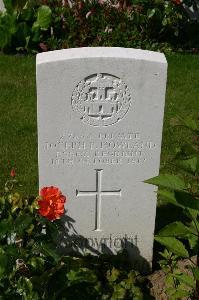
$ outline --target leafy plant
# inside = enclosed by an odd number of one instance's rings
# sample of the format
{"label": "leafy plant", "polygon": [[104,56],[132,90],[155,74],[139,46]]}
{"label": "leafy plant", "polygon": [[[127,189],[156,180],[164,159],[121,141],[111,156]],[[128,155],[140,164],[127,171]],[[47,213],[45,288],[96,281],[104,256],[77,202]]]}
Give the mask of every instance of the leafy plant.
{"label": "leafy plant", "polygon": [[[177,152],[175,159],[176,166],[180,175],[163,174],[146,181],[147,183],[157,185],[159,188],[158,194],[168,202],[176,206],[181,209],[181,219],[175,222],[169,224],[162,228],[155,238],[156,241],[165,246],[167,250],[160,254],[165,258],[159,263],[167,273],[167,280],[168,286],[167,291],[171,299],[181,299],[185,296],[192,296],[195,289],[196,297],[199,297],[199,142],[198,138],[199,134],[199,130],[198,123],[188,117],[184,119],[175,119],[171,122],[176,126],[181,126],[190,131],[193,137],[191,141],[187,141]],[[177,263],[181,257],[190,260],[193,264],[188,268],[193,277],[179,270]],[[190,258],[195,255],[197,256],[196,263]],[[190,288],[186,290],[185,285]]]}
{"label": "leafy plant", "polygon": [[52,50],[71,47],[94,46],[116,46],[140,48],[155,50],[166,50],[198,47],[198,31],[197,20],[191,20],[185,8],[192,5],[197,8],[194,1],[184,1],[186,2],[167,0],[169,1],[158,0],[114,1],[86,0],[76,1],[48,0],[5,0],[6,12],[0,14],[0,48],[4,51],[11,51],[34,52]]}
{"label": "leafy plant", "polygon": [[[0,196],[0,299],[22,299],[24,300],[57,299],[134,299],[141,300],[146,294],[147,287],[145,281],[137,272],[132,270],[126,253],[120,253],[116,256],[110,256],[106,255],[96,256],[87,255],[83,256],[77,253],[73,256],[64,255],[60,250],[57,240],[58,235],[63,233],[63,224],[58,218],[62,215],[64,210],[63,206],[65,198],[57,188],[53,187],[47,187],[43,188],[39,198],[29,197],[23,196],[20,191],[21,188],[16,179],[15,170],[11,170],[11,179],[6,182],[5,189]],[[65,226],[65,230],[72,225],[69,221]],[[152,299],[148,294],[148,299]]]}
{"label": "leafy plant", "polygon": [[28,52],[33,51],[38,51],[38,47],[39,43],[43,38],[50,27],[51,19],[51,10],[47,5],[38,6],[33,2],[29,0],[25,1],[10,1],[6,0],[4,2],[6,10],[5,12],[0,12],[0,49],[8,51],[10,50],[19,51],[24,51]]}

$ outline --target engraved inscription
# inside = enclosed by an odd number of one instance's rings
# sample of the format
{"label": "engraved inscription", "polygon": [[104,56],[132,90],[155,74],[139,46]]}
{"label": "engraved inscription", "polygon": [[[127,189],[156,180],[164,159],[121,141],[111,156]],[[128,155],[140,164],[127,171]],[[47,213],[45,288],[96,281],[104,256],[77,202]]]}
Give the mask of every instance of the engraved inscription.
{"label": "engraved inscription", "polygon": [[102,196],[117,196],[121,197],[121,189],[117,190],[105,191],[102,190],[102,178],[103,170],[101,169],[96,169],[96,190],[94,191],[80,191],[76,190],[76,195],[79,196],[94,196],[96,197],[96,201],[95,226],[95,231],[101,231],[101,208]]}
{"label": "engraved inscription", "polygon": [[113,124],[121,120],[125,115],[128,111],[131,102],[131,98],[129,90],[126,84],[119,78],[113,75],[103,73],[99,73],[90,76],[79,82],[75,88],[72,95],[72,104],[73,110],[78,112],[82,121],[90,125],[95,126],[108,126]]}
{"label": "engraved inscription", "polygon": [[153,154],[156,149],[156,144],[153,142],[142,137],[140,133],[131,131],[125,132],[100,132],[96,133],[92,132],[78,133],[66,131],[60,135],[61,136],[54,141],[46,141],[43,146],[49,163],[52,167],[82,165],[93,165],[97,167],[98,164],[105,165],[117,165],[126,164],[137,165],[142,164],[151,159]]}

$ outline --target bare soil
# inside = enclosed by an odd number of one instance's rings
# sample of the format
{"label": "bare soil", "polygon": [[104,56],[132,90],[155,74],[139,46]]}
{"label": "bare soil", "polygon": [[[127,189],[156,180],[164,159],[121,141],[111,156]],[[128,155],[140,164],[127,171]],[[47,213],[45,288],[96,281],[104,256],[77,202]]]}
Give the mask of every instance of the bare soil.
{"label": "bare soil", "polygon": [[[165,280],[166,276],[165,272],[161,270],[157,271],[156,271],[152,274],[148,276],[148,278],[151,284],[151,290],[150,288],[151,295],[155,297],[156,300],[172,300],[172,299],[168,297],[165,290],[166,288]],[[188,271],[188,266],[194,265],[193,264],[190,260],[186,259],[184,260],[179,261],[178,266],[180,271],[184,272],[192,276],[192,275],[189,269]],[[186,298],[180,299],[183,300],[196,300],[194,299],[193,299],[185,297]],[[191,258],[193,262],[196,262],[196,257],[193,257]],[[199,299],[195,299],[198,300],[199,300]]]}

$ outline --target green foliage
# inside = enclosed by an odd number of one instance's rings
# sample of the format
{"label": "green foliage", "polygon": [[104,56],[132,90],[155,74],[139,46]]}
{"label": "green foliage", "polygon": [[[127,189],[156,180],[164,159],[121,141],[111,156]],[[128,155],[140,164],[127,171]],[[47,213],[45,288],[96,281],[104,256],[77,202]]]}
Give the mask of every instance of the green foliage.
{"label": "green foliage", "polygon": [[[179,175],[161,175],[153,178],[146,181],[147,183],[157,185],[159,188],[159,195],[174,205],[181,208],[183,216],[180,220],[169,224],[160,230],[155,240],[167,248],[161,255],[164,257],[164,260],[160,261],[160,265],[167,274],[167,290],[168,296],[172,299],[180,299],[186,296],[192,296],[195,292],[196,298],[199,297],[199,213],[199,186],[198,182],[199,176],[199,143],[198,136],[199,130],[198,123],[193,120],[189,117],[182,120],[178,119],[172,120],[172,125],[185,127],[192,135],[192,140],[189,139],[182,147],[176,151],[176,167],[178,170]],[[179,271],[178,262],[180,258],[185,258],[190,259],[193,265],[189,271],[192,275]],[[191,256],[197,256],[197,261],[196,263],[191,260]]]}
{"label": "green foliage", "polygon": [[0,12],[0,49],[7,51],[27,51],[25,52],[37,51],[38,47],[38,43],[42,40],[50,26],[51,22],[51,10],[48,6],[44,5],[38,7],[35,2],[29,1],[5,1],[5,7],[8,9],[4,12]]}
{"label": "green foliage", "polygon": [[6,46],[11,44],[11,40],[13,35],[15,34],[17,30],[16,23],[16,15],[14,14],[2,13],[0,16],[0,46],[2,49]]}
{"label": "green foliage", "polygon": [[186,187],[185,183],[183,179],[175,175],[165,174],[161,174],[163,175],[160,175],[151,179],[144,181],[147,183],[157,185],[157,186],[167,188],[173,190],[182,190],[186,189]]}
{"label": "green foliage", "polygon": [[170,236],[159,236],[155,238],[155,239],[163,245],[167,247],[167,249],[180,256],[181,257],[183,257],[188,258],[189,256],[188,252],[182,242],[177,239],[177,238]]}
{"label": "green foliage", "polygon": [[51,22],[51,10],[48,6],[42,5],[44,6],[39,7],[37,13],[37,18],[35,23],[34,24],[35,27],[37,27],[37,26],[44,30],[47,30]]}
{"label": "green foliage", "polygon": [[37,198],[25,197],[19,192],[20,188],[16,179],[11,178],[5,185],[5,189],[0,196],[0,299],[18,299],[25,300],[58,299],[133,299],[142,300],[146,295],[150,300],[151,297],[141,289],[147,290],[146,284],[141,276],[135,271],[133,271],[128,260],[127,253],[119,253],[116,257],[105,255],[97,256],[85,255],[67,256],[62,254],[59,250],[56,238],[61,233],[63,225],[60,220],[51,222],[39,215]]}
{"label": "green foliage", "polygon": [[164,252],[159,253],[162,257],[162,258],[159,262],[160,265],[162,269],[166,274],[166,291],[168,298],[169,299],[180,300],[184,297],[191,298],[191,300],[194,295],[194,292],[196,288],[196,278],[194,274],[195,269],[199,270],[197,267],[194,268],[187,265],[185,269],[184,270],[180,269],[179,264],[179,256],[174,254],[173,255],[173,251],[169,251],[165,249]]}
{"label": "green foliage", "polygon": [[[137,1],[106,1],[88,0],[72,1],[70,6],[67,1],[63,6],[63,0],[39,0],[35,1],[31,0],[16,1],[12,0],[4,0],[7,11],[0,14],[0,48],[4,51],[17,51],[30,52],[51,50],[71,47],[94,46],[117,46],[141,48],[155,50],[163,50],[168,51],[172,49],[198,47],[198,42],[195,38],[198,33],[197,21],[191,21],[188,16],[183,5],[178,5],[173,0],[166,1],[158,0],[145,1],[141,0]],[[191,5],[192,1],[188,1],[186,5]]]}

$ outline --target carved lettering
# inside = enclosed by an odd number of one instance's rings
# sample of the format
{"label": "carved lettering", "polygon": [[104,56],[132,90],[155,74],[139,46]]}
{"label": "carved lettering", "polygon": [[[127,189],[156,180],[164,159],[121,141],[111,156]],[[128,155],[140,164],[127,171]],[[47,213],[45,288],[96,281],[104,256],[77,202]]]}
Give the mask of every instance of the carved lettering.
{"label": "carved lettering", "polygon": [[115,133],[111,132],[90,133],[83,135],[77,135],[73,133],[64,132],[56,141],[44,142],[44,151],[49,154],[49,163],[54,167],[62,165],[74,165],[78,164],[87,165],[95,165],[99,164],[106,165],[133,164],[137,165],[142,164],[148,159],[150,159],[150,153],[156,149],[156,144],[151,141],[145,141],[141,139],[141,134],[137,132],[119,132]]}

